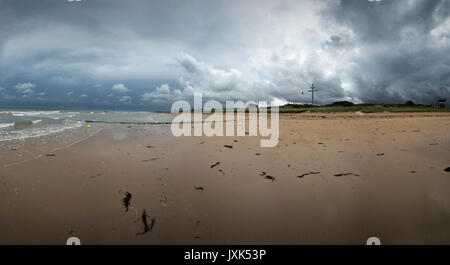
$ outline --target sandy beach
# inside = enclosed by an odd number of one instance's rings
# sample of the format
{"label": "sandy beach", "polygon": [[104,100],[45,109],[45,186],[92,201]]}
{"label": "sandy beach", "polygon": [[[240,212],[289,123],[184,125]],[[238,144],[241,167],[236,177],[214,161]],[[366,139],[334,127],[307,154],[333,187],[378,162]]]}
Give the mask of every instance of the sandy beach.
{"label": "sandy beach", "polygon": [[280,139],[277,148],[261,148],[258,137],[173,137],[169,125],[126,125],[93,123],[91,129],[82,128],[70,138],[52,144],[44,143],[22,142],[20,148],[3,148],[0,161],[0,244],[65,244],[68,237],[77,236],[83,244],[363,244],[372,236],[380,238],[382,244],[450,244],[450,173],[444,170],[450,166],[450,115],[446,113],[379,113],[360,116],[354,113],[324,114],[305,114],[280,115]]}

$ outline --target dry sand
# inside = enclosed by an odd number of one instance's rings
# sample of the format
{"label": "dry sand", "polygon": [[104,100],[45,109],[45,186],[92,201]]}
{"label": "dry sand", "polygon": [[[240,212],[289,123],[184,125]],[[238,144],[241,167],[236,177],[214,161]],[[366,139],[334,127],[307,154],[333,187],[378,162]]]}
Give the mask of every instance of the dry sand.
{"label": "dry sand", "polygon": [[[92,124],[94,133],[84,132],[74,139],[72,144],[65,143],[58,148],[40,147],[24,156],[13,155],[17,150],[3,150],[0,164],[0,244],[65,244],[68,237],[75,236],[81,239],[82,244],[364,244],[369,236],[378,236],[383,244],[450,244],[450,173],[444,170],[450,166],[450,116],[446,114],[385,114],[360,115],[351,114],[311,114],[282,115],[280,121],[280,142],[276,148],[260,148],[258,137],[172,137],[168,125],[110,125]],[[143,235],[144,227],[141,216],[145,209],[149,231]],[[128,191],[131,195],[127,212],[123,200]]]}

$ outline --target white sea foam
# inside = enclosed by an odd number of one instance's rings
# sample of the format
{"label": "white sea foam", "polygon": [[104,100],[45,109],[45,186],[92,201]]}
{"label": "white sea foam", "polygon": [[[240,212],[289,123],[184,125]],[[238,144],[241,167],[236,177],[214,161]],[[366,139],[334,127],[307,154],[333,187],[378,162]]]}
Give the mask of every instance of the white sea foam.
{"label": "white sea foam", "polygon": [[33,128],[31,127],[26,129],[10,131],[6,134],[0,134],[0,141],[16,140],[20,140],[30,138],[45,136],[51,134],[58,133],[66,130],[78,128],[82,126],[84,122],[78,121],[65,121],[64,124],[52,125],[39,128]]}
{"label": "white sea foam", "polygon": [[31,122],[34,124],[36,124],[42,122],[42,119],[38,119],[40,120],[35,120]]}
{"label": "white sea foam", "polygon": [[0,123],[0,128],[5,128],[14,126],[14,123]]}
{"label": "white sea foam", "polygon": [[59,111],[11,111],[10,113],[14,116],[46,116],[58,114],[61,112]]}

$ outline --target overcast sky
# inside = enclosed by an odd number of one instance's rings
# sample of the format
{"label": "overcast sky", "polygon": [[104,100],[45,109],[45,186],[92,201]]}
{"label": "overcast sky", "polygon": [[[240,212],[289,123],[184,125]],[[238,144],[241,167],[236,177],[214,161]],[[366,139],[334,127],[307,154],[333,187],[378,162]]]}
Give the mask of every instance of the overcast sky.
{"label": "overcast sky", "polygon": [[307,88],[314,82],[319,91],[315,97],[317,103],[324,104],[344,99],[359,103],[402,103],[409,99],[419,103],[433,104],[439,98],[450,98],[450,0],[384,0],[380,2],[364,0],[292,1],[176,0],[83,0],[79,2],[64,0],[0,0],[0,106],[21,106],[144,109],[168,109],[175,100],[182,99],[191,100],[194,91],[202,91],[205,98],[220,100],[267,100],[279,104],[286,102],[309,103],[311,98]]}

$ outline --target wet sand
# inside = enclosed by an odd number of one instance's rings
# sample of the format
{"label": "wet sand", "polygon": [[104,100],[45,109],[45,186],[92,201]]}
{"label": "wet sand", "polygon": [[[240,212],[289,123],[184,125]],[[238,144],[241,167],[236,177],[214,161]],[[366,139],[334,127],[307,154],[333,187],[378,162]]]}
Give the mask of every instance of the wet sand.
{"label": "wet sand", "polygon": [[75,236],[81,239],[82,244],[365,244],[368,237],[378,236],[383,244],[450,244],[450,173],[444,170],[450,166],[450,115],[426,113],[356,115],[352,114],[320,114],[282,115],[280,119],[280,141],[276,148],[260,148],[258,137],[172,137],[169,125],[112,125],[92,124],[93,134],[81,133],[74,143],[47,150],[38,148],[25,158],[12,157],[14,151],[3,153],[0,170],[0,244],[65,244],[68,237]]}

